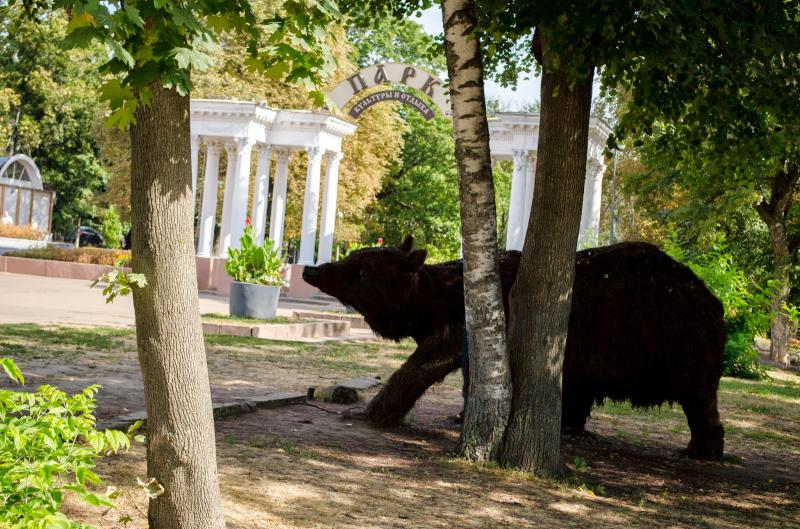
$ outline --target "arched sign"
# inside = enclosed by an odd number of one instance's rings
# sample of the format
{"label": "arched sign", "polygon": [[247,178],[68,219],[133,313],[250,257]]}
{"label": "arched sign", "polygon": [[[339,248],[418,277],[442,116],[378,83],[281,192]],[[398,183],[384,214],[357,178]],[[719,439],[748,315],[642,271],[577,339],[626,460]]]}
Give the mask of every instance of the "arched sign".
{"label": "arched sign", "polygon": [[[334,87],[327,95],[339,108],[343,108],[363,91],[381,84],[400,84],[420,91],[432,100],[444,115],[450,115],[450,105],[448,97],[442,82],[439,78],[423,69],[412,65],[393,63],[371,65],[362,69],[347,78]],[[360,114],[365,109],[379,102],[387,100],[397,100],[414,106],[419,112],[423,110],[414,103],[423,103],[426,109],[431,110],[421,99],[416,97],[410,98],[391,97],[384,95],[382,99],[374,100],[367,96],[355,105],[367,104],[357,113]],[[404,94],[402,91],[389,91]]]}

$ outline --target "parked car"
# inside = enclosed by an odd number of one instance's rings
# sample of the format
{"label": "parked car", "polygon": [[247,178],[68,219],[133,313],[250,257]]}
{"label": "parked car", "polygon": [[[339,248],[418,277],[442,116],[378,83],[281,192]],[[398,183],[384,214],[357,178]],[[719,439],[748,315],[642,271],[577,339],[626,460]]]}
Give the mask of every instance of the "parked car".
{"label": "parked car", "polygon": [[[93,228],[86,226],[81,226],[79,230],[79,247],[105,247],[105,242],[101,234]],[[76,232],[74,231],[66,240],[66,242],[74,243],[76,239]]]}

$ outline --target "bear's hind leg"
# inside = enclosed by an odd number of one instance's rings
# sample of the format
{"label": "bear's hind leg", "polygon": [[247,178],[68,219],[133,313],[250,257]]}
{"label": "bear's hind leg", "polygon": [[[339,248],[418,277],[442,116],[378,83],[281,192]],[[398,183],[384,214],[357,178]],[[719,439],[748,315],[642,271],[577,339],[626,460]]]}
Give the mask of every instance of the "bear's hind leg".
{"label": "bear's hind leg", "polygon": [[724,430],[719,417],[716,393],[711,397],[706,396],[689,398],[681,402],[685,414],[687,418],[691,434],[691,438],[687,451],[689,457],[704,459],[718,459],[723,456],[724,444]]}
{"label": "bear's hind leg", "polygon": [[562,432],[572,435],[580,435],[585,433],[585,425],[590,415],[594,399],[588,395],[575,395],[567,396],[565,391],[562,403]]}

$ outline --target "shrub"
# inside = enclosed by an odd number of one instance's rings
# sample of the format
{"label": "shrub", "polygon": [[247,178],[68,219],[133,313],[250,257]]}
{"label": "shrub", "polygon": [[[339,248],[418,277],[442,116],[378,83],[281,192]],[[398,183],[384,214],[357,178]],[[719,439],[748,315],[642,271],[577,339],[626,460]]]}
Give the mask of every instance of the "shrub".
{"label": "shrub", "polygon": [[[110,497],[89,491],[89,486],[100,484],[100,478],[92,471],[96,458],[107,451],[113,452],[129,447],[132,430],[128,434],[113,430],[95,431],[94,395],[100,386],[90,386],[80,393],[70,396],[54,387],[43,384],[35,393],[0,390],[0,527],[18,529],[50,528],[75,529],[90,527],[67,518],[60,510],[64,493],[71,493],[90,505],[114,507]],[[13,381],[24,384],[23,376],[10,358],[2,358],[0,363]]]}
{"label": "shrub", "polygon": [[229,248],[226,269],[234,281],[248,283],[277,286],[283,286],[283,279],[282,270],[285,263],[273,246],[273,242],[267,238],[264,245],[257,245],[254,240],[252,227],[248,221],[240,241],[240,249]]}
{"label": "shrub", "polygon": [[5,255],[12,257],[20,257],[34,259],[40,259],[91,264],[97,264],[109,266],[129,266],[131,257],[130,251],[124,250],[114,250],[84,247],[80,248],[71,248],[47,247],[47,248],[23,250],[5,253]]}
{"label": "shrub", "polygon": [[110,205],[103,213],[101,231],[103,238],[108,248],[115,249],[121,248],[124,236],[124,228],[119,215],[114,205]]}
{"label": "shrub", "polygon": [[28,226],[6,225],[0,224],[0,237],[30,240],[43,240],[47,234],[41,231]]}
{"label": "shrub", "polygon": [[766,331],[769,327],[770,311],[769,291],[752,284],[743,270],[736,265],[732,256],[728,251],[723,236],[716,239],[707,251],[690,260],[675,242],[673,237],[665,241],[664,250],[673,258],[685,264],[699,277],[723,304],[726,332],[726,341],[723,362],[723,374],[727,376],[754,379],[763,379],[767,374],[759,360],[759,356],[754,346],[755,335]]}

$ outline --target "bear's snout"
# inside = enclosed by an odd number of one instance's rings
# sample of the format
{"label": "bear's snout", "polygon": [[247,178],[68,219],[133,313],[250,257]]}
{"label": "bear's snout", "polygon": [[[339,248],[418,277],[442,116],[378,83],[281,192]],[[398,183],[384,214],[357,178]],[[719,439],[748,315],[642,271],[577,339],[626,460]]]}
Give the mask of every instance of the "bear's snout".
{"label": "bear's snout", "polygon": [[304,266],[302,274],[303,280],[313,285],[315,279],[319,278],[320,274],[320,270],[319,267],[313,266]]}

